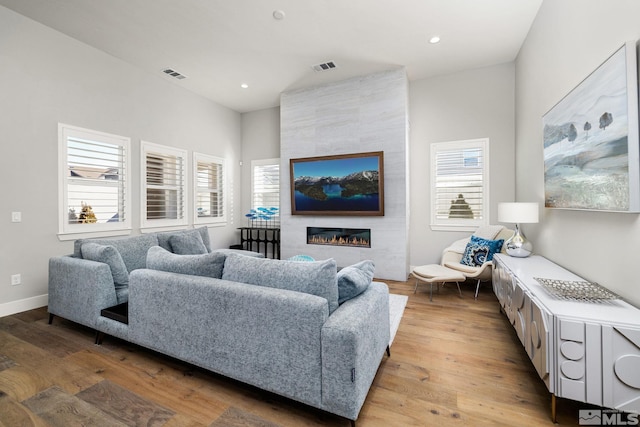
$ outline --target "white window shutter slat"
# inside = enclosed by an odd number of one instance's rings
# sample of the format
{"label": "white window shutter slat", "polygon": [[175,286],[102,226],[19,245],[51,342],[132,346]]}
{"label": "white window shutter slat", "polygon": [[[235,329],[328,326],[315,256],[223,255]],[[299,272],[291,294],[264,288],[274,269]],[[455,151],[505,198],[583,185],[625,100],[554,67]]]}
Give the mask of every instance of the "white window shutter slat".
{"label": "white window shutter slat", "polygon": [[195,205],[195,215],[194,222],[199,223],[216,223],[221,224],[227,222],[226,205],[227,192],[226,173],[226,168],[224,159],[199,153],[194,153],[194,158],[195,170],[194,181],[196,182],[194,195]]}
{"label": "white window shutter slat", "polygon": [[279,211],[280,203],[280,163],[279,159],[266,159],[264,160],[256,160],[252,161],[252,194],[251,199],[252,205],[252,209],[264,208],[269,209],[275,213],[270,216],[270,223],[274,225],[279,225],[280,221]]}
{"label": "white window shutter slat", "polygon": [[186,152],[187,151],[142,141],[143,183],[144,206],[142,212],[142,228],[186,225]]}
{"label": "white window shutter slat", "polygon": [[433,229],[449,230],[473,230],[479,226],[488,224],[488,139],[473,140],[438,143],[431,144],[431,198],[432,202],[431,225]]}
{"label": "white window shutter slat", "polygon": [[126,230],[130,227],[129,184],[129,154],[130,142],[128,138],[64,124],[59,124],[60,195],[60,220],[59,234],[64,241],[64,235],[87,234],[101,233],[108,236],[110,232]]}

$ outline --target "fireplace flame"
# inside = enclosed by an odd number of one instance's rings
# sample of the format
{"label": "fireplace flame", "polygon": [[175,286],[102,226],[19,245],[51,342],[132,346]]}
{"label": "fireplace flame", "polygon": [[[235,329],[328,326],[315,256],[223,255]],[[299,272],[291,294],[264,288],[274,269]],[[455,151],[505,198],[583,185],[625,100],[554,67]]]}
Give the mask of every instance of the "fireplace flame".
{"label": "fireplace flame", "polygon": [[309,237],[308,243],[315,244],[326,245],[345,246],[349,246],[370,247],[370,242],[366,239],[354,237],[350,238],[346,238],[334,236],[330,239],[322,236],[314,235]]}

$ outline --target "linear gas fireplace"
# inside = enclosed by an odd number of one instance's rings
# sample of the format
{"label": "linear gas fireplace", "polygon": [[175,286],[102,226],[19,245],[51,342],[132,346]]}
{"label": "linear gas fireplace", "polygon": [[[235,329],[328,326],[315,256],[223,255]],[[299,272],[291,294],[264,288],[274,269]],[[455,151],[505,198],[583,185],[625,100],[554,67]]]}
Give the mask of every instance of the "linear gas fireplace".
{"label": "linear gas fireplace", "polygon": [[371,229],[339,228],[307,227],[307,243],[311,244],[341,246],[362,247],[367,248],[371,248]]}

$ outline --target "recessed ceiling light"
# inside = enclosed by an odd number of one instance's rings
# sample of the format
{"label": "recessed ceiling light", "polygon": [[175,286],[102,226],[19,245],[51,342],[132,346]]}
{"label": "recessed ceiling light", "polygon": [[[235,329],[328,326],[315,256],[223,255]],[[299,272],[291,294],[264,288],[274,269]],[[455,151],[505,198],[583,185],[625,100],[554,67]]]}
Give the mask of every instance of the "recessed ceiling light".
{"label": "recessed ceiling light", "polygon": [[439,43],[440,41],[440,37],[438,36],[434,36],[429,39],[429,43],[434,44]]}
{"label": "recessed ceiling light", "polygon": [[244,89],[245,89],[249,87],[249,85],[245,83],[243,83],[239,86]]}
{"label": "recessed ceiling light", "polygon": [[275,10],[272,15],[273,15],[273,18],[277,20],[283,20],[285,17],[285,12],[281,10]]}

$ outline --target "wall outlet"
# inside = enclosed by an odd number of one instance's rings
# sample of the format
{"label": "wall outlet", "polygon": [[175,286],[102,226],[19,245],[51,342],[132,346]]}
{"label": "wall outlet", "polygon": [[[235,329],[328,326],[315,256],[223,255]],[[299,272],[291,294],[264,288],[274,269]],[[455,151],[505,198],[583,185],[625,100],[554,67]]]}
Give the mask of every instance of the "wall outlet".
{"label": "wall outlet", "polygon": [[21,222],[21,212],[12,212],[12,222],[17,223]]}
{"label": "wall outlet", "polygon": [[21,283],[21,274],[13,274],[15,275],[11,275],[11,285],[13,286],[22,284]]}

